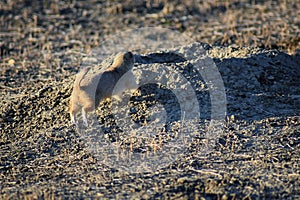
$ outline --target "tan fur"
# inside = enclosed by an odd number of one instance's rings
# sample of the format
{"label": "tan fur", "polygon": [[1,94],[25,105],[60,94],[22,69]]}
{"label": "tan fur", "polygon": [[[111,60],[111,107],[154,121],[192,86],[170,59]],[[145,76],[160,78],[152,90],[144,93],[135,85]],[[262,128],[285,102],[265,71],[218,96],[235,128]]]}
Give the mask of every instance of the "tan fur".
{"label": "tan fur", "polygon": [[124,90],[136,88],[136,84],[131,70],[133,66],[134,60],[134,56],[130,51],[125,53],[119,53],[115,58],[112,65],[105,70],[105,71],[98,74],[89,74],[89,68],[85,68],[78,73],[75,80],[72,93],[70,99],[70,115],[72,123],[77,124],[76,119],[76,115],[81,109],[84,123],[88,127],[87,113],[94,111],[96,107],[100,104],[100,102],[106,98],[110,98],[117,82],[120,81],[121,83],[121,87],[116,88],[116,93],[117,95],[124,91]]}

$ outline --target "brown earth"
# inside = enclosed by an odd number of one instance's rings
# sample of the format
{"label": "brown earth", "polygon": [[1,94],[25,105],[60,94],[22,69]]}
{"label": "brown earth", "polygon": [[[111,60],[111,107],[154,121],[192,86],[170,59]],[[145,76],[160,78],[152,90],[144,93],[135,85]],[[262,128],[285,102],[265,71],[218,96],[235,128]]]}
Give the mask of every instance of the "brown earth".
{"label": "brown earth", "polygon": [[[178,1],[98,1],[49,1],[39,2],[19,1],[0,1],[0,21],[1,25],[0,50],[1,91],[0,130],[0,199],[101,198],[117,198],[121,199],[136,198],[186,198],[197,199],[201,197],[208,199],[296,199],[300,198],[300,68],[299,63],[300,35],[300,1],[267,1],[256,3],[249,1],[218,2]],[[188,35],[195,41],[208,43],[207,49],[209,57],[213,59],[224,81],[227,101],[227,115],[223,133],[217,140],[213,150],[209,154],[201,155],[196,152],[203,143],[202,138],[190,144],[185,154],[167,166],[151,172],[133,174],[109,167],[107,163],[99,161],[86,147],[80,135],[70,123],[68,107],[74,76],[80,68],[84,56],[103,43],[102,41],[115,33],[146,26],[157,26],[176,30]],[[109,126],[107,135],[111,142],[115,142],[114,128],[110,127],[111,117],[101,115],[98,120]],[[196,96],[206,106],[207,93],[199,91]],[[135,68],[140,69],[145,65],[137,63]],[[109,107],[108,101],[99,110]],[[204,105],[203,113],[209,112]],[[178,66],[176,61],[169,66]],[[136,94],[135,98],[138,103],[140,98]]]}

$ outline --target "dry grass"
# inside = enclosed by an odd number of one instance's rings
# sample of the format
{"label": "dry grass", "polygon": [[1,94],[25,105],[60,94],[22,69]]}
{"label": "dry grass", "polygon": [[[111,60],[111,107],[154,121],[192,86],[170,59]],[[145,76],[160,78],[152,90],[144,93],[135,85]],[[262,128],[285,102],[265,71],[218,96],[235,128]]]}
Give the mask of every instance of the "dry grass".
{"label": "dry grass", "polygon": [[[299,118],[299,76],[294,54],[300,49],[300,4],[296,1],[265,1],[257,4],[252,1],[165,1],[156,0],[142,1],[65,1],[40,1],[9,0],[0,2],[0,86],[1,90],[0,127],[0,199],[22,199],[109,198],[125,199],[130,198],[190,198],[225,199],[229,198],[244,199],[296,199],[300,197]],[[177,30],[190,36],[196,40],[214,45],[232,46],[228,48],[214,47],[211,53],[222,73],[228,94],[228,116],[224,130],[225,134],[219,139],[213,152],[208,155],[197,155],[197,148],[201,147],[201,138],[192,143],[186,155],[168,166],[151,173],[129,174],[109,168],[96,160],[85,147],[83,142],[74,129],[69,127],[69,118],[67,110],[74,75],[78,70],[83,57],[93,49],[98,47],[105,38],[117,32],[144,26],[158,26]],[[278,49],[291,55],[281,54],[271,51],[260,50],[256,47]],[[157,152],[161,142],[157,145],[154,140],[147,145]],[[252,79],[256,80],[261,84],[250,89]],[[241,63],[245,66],[239,69],[238,76],[234,73]],[[237,102],[246,102],[242,110]],[[240,79],[250,81],[238,84]],[[108,135],[108,139],[114,140],[114,135]],[[109,122],[109,115],[102,120]],[[265,66],[261,59],[267,59]],[[131,142],[129,148],[135,148]]]}

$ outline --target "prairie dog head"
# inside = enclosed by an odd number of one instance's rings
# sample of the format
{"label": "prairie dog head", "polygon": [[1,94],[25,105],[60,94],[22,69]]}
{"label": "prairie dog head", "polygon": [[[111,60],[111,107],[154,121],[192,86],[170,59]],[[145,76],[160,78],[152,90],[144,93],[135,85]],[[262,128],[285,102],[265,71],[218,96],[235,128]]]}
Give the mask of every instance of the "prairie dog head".
{"label": "prairie dog head", "polygon": [[132,69],[135,60],[134,59],[134,55],[130,52],[120,52],[122,53],[118,53],[114,59],[112,66],[107,70],[117,70],[128,71]]}

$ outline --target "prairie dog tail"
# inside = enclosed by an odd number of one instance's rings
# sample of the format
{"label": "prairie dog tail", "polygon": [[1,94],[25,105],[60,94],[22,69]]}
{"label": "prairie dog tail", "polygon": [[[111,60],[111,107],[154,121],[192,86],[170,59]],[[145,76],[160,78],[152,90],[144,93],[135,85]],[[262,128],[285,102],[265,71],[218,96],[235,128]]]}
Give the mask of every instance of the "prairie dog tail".
{"label": "prairie dog tail", "polygon": [[87,73],[89,71],[89,67],[86,67],[82,69],[76,76],[74,83],[74,90],[80,90],[81,88],[80,84],[83,79],[83,78]]}
{"label": "prairie dog tail", "polygon": [[85,68],[84,68],[77,74],[74,82],[73,89],[70,99],[70,105],[69,110],[71,121],[73,124],[77,125],[76,118],[76,113],[77,113],[81,110],[82,106],[81,104],[80,106],[80,100],[79,102],[81,86],[80,85],[82,80],[89,70],[89,68],[87,67]]}

